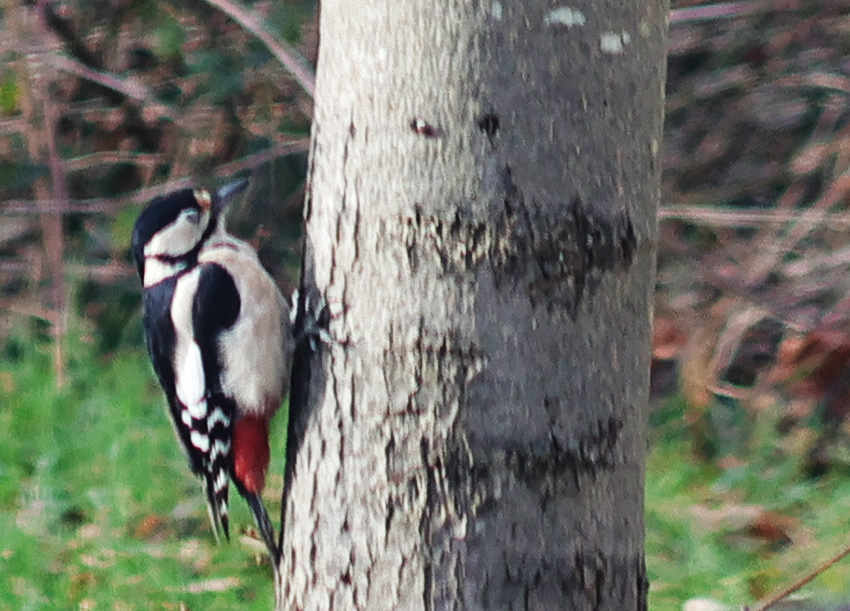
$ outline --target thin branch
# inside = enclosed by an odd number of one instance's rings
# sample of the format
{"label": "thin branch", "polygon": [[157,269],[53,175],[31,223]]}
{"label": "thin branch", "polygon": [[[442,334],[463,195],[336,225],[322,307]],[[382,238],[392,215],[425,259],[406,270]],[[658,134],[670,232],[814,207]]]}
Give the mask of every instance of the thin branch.
{"label": "thin branch", "polygon": [[670,24],[675,25],[694,22],[733,18],[753,15],[766,12],[775,12],[781,10],[791,11],[800,9],[800,4],[794,0],[778,6],[776,2],[743,1],[739,2],[723,2],[709,5],[675,9],[670,11]]}
{"label": "thin branch", "polygon": [[850,95],[850,78],[841,75],[815,71],[810,73],[802,74],[792,74],[775,79],[774,82],[777,86],[792,88],[799,88],[801,87],[828,90],[845,95]]}
{"label": "thin branch", "polygon": [[55,68],[75,75],[93,82],[118,93],[128,98],[144,103],[146,108],[155,110],[160,116],[168,118],[176,122],[179,118],[178,114],[172,109],[157,100],[155,95],[141,82],[133,78],[122,78],[116,75],[90,68],[79,61],[64,55],[51,54],[46,57],[46,62]]}
{"label": "thin branch", "polygon": [[97,152],[72,158],[65,160],[65,167],[68,172],[76,172],[85,170],[102,165],[127,164],[133,164],[141,166],[152,166],[163,162],[163,155],[158,153],[141,153],[130,151],[100,151]]}
{"label": "thin branch", "polygon": [[688,206],[672,205],[663,207],[659,210],[658,217],[660,221],[675,220],[683,220],[709,226],[722,227],[749,227],[770,224],[779,224],[792,223],[801,227],[814,227],[823,225],[833,228],[845,228],[850,227],[850,213],[827,213],[819,211],[770,210],[752,211],[733,210],[706,206]]}
{"label": "thin branch", "polygon": [[[57,144],[57,127],[60,120],[60,114],[52,95],[52,88],[55,72],[36,67],[33,71],[38,74],[34,82],[42,87],[43,135],[51,181],[51,188],[54,200],[58,203],[59,213],[47,213],[42,210],[43,240],[51,280],[50,287],[50,303],[54,313],[52,330],[54,355],[54,369],[57,386],[63,386],[65,373],[64,343],[67,326],[67,302],[64,255],[65,245],[64,226],[64,216],[67,212],[69,200],[66,185],[66,174],[63,163]],[[45,51],[37,56],[39,62],[50,56],[48,50],[45,11],[46,0],[38,0],[38,7],[41,19],[38,38],[42,39]]]}
{"label": "thin branch", "polygon": [[27,127],[23,119],[19,118],[6,118],[0,121],[0,134],[22,133],[26,131]]}
{"label": "thin branch", "polygon": [[206,0],[207,3],[219,9],[262,42],[277,60],[286,67],[303,88],[312,98],[315,94],[315,77],[313,72],[298,56],[297,51],[275,37],[266,29],[258,15],[232,0]]}
{"label": "thin branch", "polygon": [[[64,66],[73,71],[79,70],[79,75],[92,80],[101,86],[108,100],[114,105],[122,105],[129,133],[138,140],[145,151],[157,150],[159,143],[159,130],[144,118],[141,106],[126,94],[131,93],[122,90],[122,85],[105,76],[98,76],[97,70],[103,70],[103,64],[95,53],[91,52],[82,37],[77,34],[70,21],[61,16],[50,0],[38,0],[39,13],[48,29],[56,35],[69,53],[80,61],[76,64],[69,63]],[[130,103],[123,104],[126,100]],[[159,104],[158,109],[163,106]]]}
{"label": "thin branch", "polygon": [[817,577],[850,554],[850,543],[838,553],[819,566],[796,582],[753,607],[751,611],[765,611],[812,581]]}
{"label": "thin branch", "polygon": [[[102,264],[80,263],[66,265],[66,272],[69,277],[76,279],[93,279],[103,282],[113,281],[119,278],[124,278],[136,274],[135,270],[131,265],[117,261]],[[4,258],[0,262],[0,272],[14,274],[31,274],[33,270],[33,263]]]}
{"label": "thin branch", "polygon": [[[7,200],[0,209],[0,216],[27,215],[43,212],[69,212],[85,214],[93,214],[110,212],[125,204],[136,201],[146,201],[173,191],[191,186],[196,183],[192,178],[185,176],[167,182],[137,190],[116,198],[95,198],[73,201],[64,208],[58,200]],[[265,151],[259,152],[220,166],[213,173],[215,177],[222,178],[257,167],[280,157],[308,150],[309,140],[300,139],[281,144]]]}

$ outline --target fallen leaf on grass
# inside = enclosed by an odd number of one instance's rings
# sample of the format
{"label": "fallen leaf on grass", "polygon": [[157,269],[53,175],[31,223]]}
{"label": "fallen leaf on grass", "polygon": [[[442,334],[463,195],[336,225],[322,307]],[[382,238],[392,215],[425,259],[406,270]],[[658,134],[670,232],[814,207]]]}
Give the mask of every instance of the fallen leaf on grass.
{"label": "fallen leaf on grass", "polygon": [[226,578],[220,578],[207,580],[193,583],[180,590],[184,592],[194,594],[213,592],[218,593],[227,591],[241,586],[241,581],[233,576]]}
{"label": "fallen leaf on grass", "polygon": [[697,505],[692,508],[692,515],[701,527],[714,531],[722,530],[743,532],[749,536],[771,543],[791,543],[791,534],[797,529],[797,524],[794,519],[766,509],[759,505],[742,505],[727,505],[718,509],[712,509],[703,505]]}

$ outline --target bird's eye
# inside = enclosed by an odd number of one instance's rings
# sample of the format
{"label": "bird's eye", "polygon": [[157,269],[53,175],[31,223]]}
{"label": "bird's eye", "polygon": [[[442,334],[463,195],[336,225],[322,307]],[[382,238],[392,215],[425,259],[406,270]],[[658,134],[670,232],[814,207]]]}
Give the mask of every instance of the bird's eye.
{"label": "bird's eye", "polygon": [[194,225],[198,224],[200,220],[200,215],[198,210],[193,209],[189,209],[184,212],[184,215],[187,221]]}

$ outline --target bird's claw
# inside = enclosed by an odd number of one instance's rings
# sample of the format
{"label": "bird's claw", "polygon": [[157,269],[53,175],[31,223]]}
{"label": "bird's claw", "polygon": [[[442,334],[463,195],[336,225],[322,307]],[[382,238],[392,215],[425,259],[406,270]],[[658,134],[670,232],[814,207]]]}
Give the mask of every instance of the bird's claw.
{"label": "bird's claw", "polygon": [[306,340],[312,352],[317,350],[320,343],[333,346],[340,346],[344,344],[332,336],[328,329],[331,320],[335,319],[343,313],[341,306],[334,311],[323,295],[319,295],[315,302],[308,293],[304,299],[304,311],[299,321],[298,310],[300,298],[299,292],[296,288],[291,297],[292,305],[290,312],[290,318],[293,325],[296,343],[300,344]]}

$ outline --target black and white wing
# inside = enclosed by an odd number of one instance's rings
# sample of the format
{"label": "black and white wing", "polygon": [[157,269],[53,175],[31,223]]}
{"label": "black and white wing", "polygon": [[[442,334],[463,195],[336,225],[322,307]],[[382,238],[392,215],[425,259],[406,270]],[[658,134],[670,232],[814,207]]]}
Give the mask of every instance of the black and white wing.
{"label": "black and white wing", "polygon": [[204,479],[211,520],[216,531],[220,528],[229,539],[228,503],[229,477],[232,462],[231,451],[232,432],[236,409],[234,402],[223,393],[221,386],[222,369],[220,344],[223,333],[238,320],[241,305],[240,297],[232,277],[223,267],[215,264],[202,264],[178,280],[171,306],[171,315],[175,330],[174,369],[176,402],[180,410],[178,415],[172,410],[178,432],[193,465],[198,464]]}

